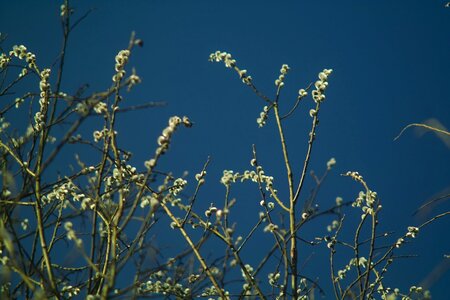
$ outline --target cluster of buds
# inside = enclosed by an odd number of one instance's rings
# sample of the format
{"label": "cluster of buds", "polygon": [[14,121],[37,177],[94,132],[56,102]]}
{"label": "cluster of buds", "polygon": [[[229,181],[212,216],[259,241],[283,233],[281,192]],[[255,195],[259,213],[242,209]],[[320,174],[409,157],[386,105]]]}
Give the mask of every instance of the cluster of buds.
{"label": "cluster of buds", "polygon": [[173,185],[169,190],[172,195],[177,196],[184,188],[187,184],[187,182],[185,179],[181,178],[177,178],[174,182]]}
{"label": "cluster of buds", "polygon": [[73,196],[76,195],[75,187],[73,183],[69,181],[57,187],[56,187],[46,195],[42,195],[41,201],[45,204],[51,203],[52,202],[56,200],[60,201],[64,201],[68,198],[69,194]]}
{"label": "cluster of buds", "polygon": [[77,103],[75,110],[78,113],[83,116],[84,116],[88,115],[90,108],[87,103],[88,102],[85,101]]}
{"label": "cluster of buds", "polygon": [[188,117],[184,116],[185,117],[181,118],[177,116],[174,116],[169,119],[169,125],[163,130],[162,134],[158,137],[157,142],[159,146],[156,151],[156,155],[158,155],[158,156],[163,154],[167,151],[170,144],[171,138],[173,134],[179,125],[182,124],[186,126],[187,127],[191,127],[192,125]]}
{"label": "cluster of buds", "polygon": [[99,101],[101,102],[99,102],[93,107],[94,111],[98,114],[102,114],[107,112],[107,107],[106,103]]}
{"label": "cluster of buds", "polygon": [[[104,181],[104,191],[101,197],[102,200],[109,203],[110,202],[115,191],[117,191],[117,190],[120,185],[120,181],[121,183],[120,177],[119,170],[115,168],[113,171],[113,175],[111,176],[106,176],[103,181]],[[95,171],[96,176],[98,173],[98,171]]]}
{"label": "cluster of buds", "polygon": [[[85,210],[89,208],[89,209],[93,210],[95,208],[96,204],[94,200],[95,199],[89,198],[91,197],[87,197],[83,194],[80,194],[81,204],[81,210]],[[75,197],[74,198],[75,200]]]}
{"label": "cluster of buds", "polygon": [[263,127],[266,123],[266,121],[268,117],[269,107],[264,105],[263,110],[260,114],[260,118],[259,116],[256,120],[259,127]]}
{"label": "cluster of buds", "polygon": [[250,85],[251,83],[252,77],[247,75],[247,70],[241,70],[236,67],[235,66],[236,71],[237,71],[239,76],[243,83],[247,84],[245,85]]}
{"label": "cluster of buds", "polygon": [[133,74],[129,77],[130,79],[130,83],[131,85],[135,85],[141,82],[141,80],[139,76],[135,74]]}
{"label": "cluster of buds", "polygon": [[269,284],[272,286],[276,286],[279,279],[280,279],[280,275],[281,276],[279,272],[275,272],[277,273],[269,273],[268,276]]}
{"label": "cluster of buds", "polygon": [[23,77],[28,74],[28,69],[27,68],[23,68],[20,74],[19,75],[20,78]]}
{"label": "cluster of buds", "polygon": [[44,128],[45,124],[45,119],[44,114],[40,113],[42,112],[37,112],[34,117],[35,124],[36,124],[34,128],[36,132],[38,132],[42,130]]}
{"label": "cluster of buds", "polygon": [[[219,295],[219,293],[215,287],[215,286],[212,285],[212,286],[204,288],[204,289],[200,295],[202,297],[215,296]],[[222,293],[226,295],[228,297],[225,299],[229,299],[228,294],[229,296],[229,292],[222,289]],[[209,299],[211,299],[210,297]]]}
{"label": "cluster of buds", "polygon": [[64,224],[64,227],[67,232],[67,236],[68,240],[74,240],[75,243],[77,247],[81,247],[83,242],[82,239],[77,238],[75,230],[74,231],[72,222],[69,221]]}
{"label": "cluster of buds", "polygon": [[60,16],[63,17],[67,17],[69,14],[69,7],[67,5],[63,4],[60,7]]}
{"label": "cluster of buds", "polygon": [[352,265],[361,267],[366,268],[368,260],[364,257],[359,257],[358,259],[354,258],[351,259],[349,263],[349,265]]}
{"label": "cluster of buds", "polygon": [[259,206],[266,207],[267,207],[267,208],[269,211],[274,209],[275,205],[273,202],[269,202],[267,203],[264,199],[262,200],[261,200],[259,204],[261,205]]}
{"label": "cluster of buds", "polygon": [[337,242],[336,238],[334,237],[325,236],[323,239],[326,243],[327,241],[327,248],[331,249],[334,253],[335,252],[334,248]]}
{"label": "cluster of buds", "polygon": [[327,87],[328,85],[328,81],[327,83],[328,76],[332,73],[332,69],[324,69],[323,71],[318,74],[318,76],[319,80],[315,82],[314,87],[315,85],[315,90],[313,90],[312,95],[313,99],[316,103],[320,103],[321,102],[325,99],[325,95],[323,93]]}
{"label": "cluster of buds", "polygon": [[155,159],[151,159],[144,162],[145,167],[149,170],[153,169],[156,165],[156,161]]}
{"label": "cluster of buds", "polygon": [[362,191],[360,191],[357,198],[356,199],[352,204],[352,207],[360,207],[362,206],[364,201],[366,197],[365,193]]}
{"label": "cluster of buds", "polygon": [[[419,286],[411,286],[409,291],[411,292],[409,293],[417,293],[419,294],[424,292],[423,288]],[[432,297],[428,298],[429,299],[432,299],[430,298]],[[429,293],[430,292],[426,293],[429,294]],[[427,298],[423,298],[426,299],[427,299]],[[425,292],[427,292],[426,290]]]}
{"label": "cluster of buds", "polygon": [[0,117],[0,133],[4,132],[5,130],[9,128],[11,124],[4,119],[4,117]]}
{"label": "cluster of buds", "polygon": [[22,230],[26,231],[28,229],[29,225],[29,219],[25,218],[25,219],[21,221],[21,224]]}
{"label": "cluster of buds", "polygon": [[19,98],[19,97],[15,99],[15,107],[17,110],[24,101],[24,98],[22,97]]}
{"label": "cluster of buds", "polygon": [[13,48],[14,49],[9,52],[9,58],[4,55],[1,56],[0,63],[0,67],[4,67],[9,61],[12,56],[19,58],[21,60],[25,59],[27,63],[29,68],[34,69],[36,69],[36,65],[35,60],[36,62],[36,56],[32,53],[26,50],[28,49],[23,45],[14,45]]}
{"label": "cluster of buds", "polygon": [[48,94],[50,89],[50,85],[48,81],[50,74],[51,70],[49,69],[44,69],[40,74],[40,81],[39,85],[40,91],[40,96],[39,103],[42,111],[46,110],[46,109],[48,105]]}
{"label": "cluster of buds", "polygon": [[396,241],[395,246],[396,248],[400,248],[403,244],[404,243],[404,239],[402,238],[400,238]]}
{"label": "cluster of buds", "polygon": [[272,233],[278,230],[279,229],[278,225],[271,223],[269,223],[263,230],[264,232],[268,232]]}
{"label": "cluster of buds", "polygon": [[239,173],[234,174],[232,170],[224,170],[220,182],[226,186],[229,186],[231,182],[236,182],[239,176]]}
{"label": "cluster of buds", "polygon": [[122,159],[120,168],[117,168],[117,167],[113,169],[112,178],[117,181],[120,186],[120,180],[122,180],[126,178],[130,179],[132,181],[139,182],[143,182],[145,175],[143,174],[138,173],[136,167],[133,166],[125,163],[127,162],[123,160]]}
{"label": "cluster of buds", "polygon": [[125,75],[125,71],[124,68],[129,59],[130,51],[128,50],[122,50],[116,55],[115,60],[116,61],[115,68],[116,74],[112,77],[113,82],[117,83],[121,81]]}
{"label": "cluster of buds", "polygon": [[[105,128],[100,131],[97,131],[97,130],[93,132],[94,141],[97,142],[104,138],[109,134],[109,130],[106,128]],[[117,134],[117,131],[114,131],[114,134]]]}
{"label": "cluster of buds", "polygon": [[366,205],[371,208],[373,208],[375,203],[375,202],[378,198],[377,192],[373,191],[369,191],[367,194],[366,199]]}
{"label": "cluster of buds", "polygon": [[71,298],[79,294],[80,292],[80,288],[71,286],[72,285],[66,285],[68,286],[64,286],[61,290],[61,294],[62,293],[69,298]]}
{"label": "cluster of buds", "polygon": [[232,58],[231,54],[226,52],[217,51],[211,54],[210,53],[209,60],[211,62],[219,62],[223,61],[226,67],[229,68],[234,68],[238,74],[243,83],[247,85],[251,85],[252,79],[252,77],[247,75],[247,70],[243,70],[239,69],[236,65],[236,60]]}
{"label": "cluster of buds", "polygon": [[[247,271],[248,275],[249,273],[251,277],[254,271],[254,268],[249,264],[245,264],[244,267],[245,267],[245,271]],[[242,268],[241,270],[241,274],[243,278],[247,281],[248,281],[248,278],[246,274]]]}
{"label": "cluster of buds", "polygon": [[5,53],[1,53],[0,56],[0,69],[5,68],[8,64],[10,61],[10,56],[6,55]]}
{"label": "cluster of buds", "polygon": [[39,83],[40,93],[39,103],[40,105],[40,111],[36,113],[34,117],[35,123],[35,129],[36,131],[40,131],[44,128],[45,124],[45,116],[48,108],[49,100],[48,102],[50,87],[50,83],[49,85],[48,81],[50,74],[50,69],[44,69],[40,74],[40,78],[41,78]]}
{"label": "cluster of buds", "polygon": [[189,118],[185,116],[181,118],[177,116],[174,116],[169,119],[168,126],[163,130],[161,135],[158,137],[157,142],[159,147],[155,150],[156,158],[145,161],[144,165],[148,170],[152,170],[156,166],[157,158],[165,153],[169,148],[170,142],[173,134],[176,130],[178,126],[182,124],[186,127],[190,127],[193,125]]}
{"label": "cluster of buds", "polygon": [[142,82],[141,81],[140,76],[136,75],[134,68],[133,70],[133,74],[129,76],[129,81],[127,89],[128,93],[133,87],[134,86]]}
{"label": "cluster of buds", "polygon": [[282,88],[284,86],[284,82],[285,76],[288,72],[290,69],[288,65],[287,64],[283,64],[280,70],[280,74],[278,78],[278,79],[275,80],[275,86],[279,88]]}
{"label": "cluster of buds", "polygon": [[204,178],[206,175],[206,171],[204,170],[199,173],[195,175],[195,179],[198,181],[198,185],[200,185],[204,184],[205,180]]}
{"label": "cluster of buds", "polygon": [[359,257],[358,259],[354,258],[352,258],[346,266],[342,269],[337,272],[337,277],[335,278],[335,282],[345,279],[346,275],[351,269],[353,267],[361,267],[366,268],[367,263],[367,259],[364,257]]}
{"label": "cluster of buds", "polygon": [[331,232],[339,228],[340,222],[337,220],[333,220],[331,224],[327,226],[327,231],[330,232]]}
{"label": "cluster of buds", "polygon": [[[212,214],[218,214],[216,213],[220,210],[217,209],[217,207],[211,205],[205,212],[205,216],[208,218],[211,217]],[[222,212],[221,210],[221,212],[220,215]]]}
{"label": "cluster of buds", "polygon": [[236,60],[233,59],[230,53],[218,51],[214,52],[216,53],[211,53],[209,57],[209,61],[212,62],[218,62],[223,61],[225,65],[227,68],[231,68],[236,66]]}
{"label": "cluster of buds", "polygon": [[188,278],[188,282],[191,284],[197,281],[200,277],[200,275],[196,274],[190,274]]}
{"label": "cluster of buds", "polygon": [[269,191],[273,188],[273,176],[269,176],[265,175],[265,173],[262,167],[263,166],[258,165],[257,167],[256,165],[256,172],[254,171],[250,171],[246,170],[242,176],[241,181],[247,180],[251,180],[254,182],[258,182],[265,183],[266,185],[266,190]]}
{"label": "cluster of buds", "polygon": [[407,237],[415,238],[419,232],[419,228],[418,227],[410,226],[406,229],[408,229],[408,232],[406,234]]}
{"label": "cluster of buds", "polygon": [[235,173],[231,170],[224,170],[223,175],[220,182],[226,186],[228,186],[232,183],[236,182],[239,178],[241,182],[246,180],[250,180],[256,183],[258,182],[265,183],[267,191],[273,191],[275,194],[277,191],[273,189],[273,176],[267,176],[261,166],[256,166],[256,172],[252,170],[253,171],[246,170],[243,174]]}
{"label": "cluster of buds", "polygon": [[349,172],[345,173],[345,176],[349,176],[350,177],[356,181],[358,182],[362,182],[363,178],[358,172],[354,171],[347,171]]}
{"label": "cluster of buds", "polygon": [[378,194],[374,191],[369,190],[367,193],[360,191],[356,200],[352,203],[352,207],[361,207],[362,210],[364,214],[360,217],[364,219],[367,215],[373,215],[383,207],[379,204],[375,204],[378,199]]}
{"label": "cluster of buds", "polygon": [[147,195],[143,197],[140,204],[141,208],[148,206],[153,210],[158,207],[159,203],[158,196],[156,193],[152,193],[152,195]]}
{"label": "cluster of buds", "polygon": [[[219,221],[221,217],[229,212],[229,211],[226,207],[224,210],[220,209],[219,209],[211,204],[211,205],[204,213],[207,218],[209,218],[213,215],[215,215],[216,218],[218,222]],[[233,233],[229,231],[229,235]],[[208,224],[210,224],[209,221]]]}
{"label": "cluster of buds", "polygon": [[138,292],[143,295],[159,294],[160,295],[176,295],[177,298],[186,299],[192,298],[191,292],[190,288],[185,288],[179,283],[175,283],[175,280],[168,276],[164,281],[161,277],[157,280],[150,280],[141,284],[138,289]]}

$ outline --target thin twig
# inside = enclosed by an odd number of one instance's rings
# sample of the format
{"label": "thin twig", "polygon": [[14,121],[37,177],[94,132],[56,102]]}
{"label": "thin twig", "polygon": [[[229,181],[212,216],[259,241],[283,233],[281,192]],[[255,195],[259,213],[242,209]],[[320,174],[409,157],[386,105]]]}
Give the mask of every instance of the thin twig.
{"label": "thin twig", "polygon": [[402,135],[405,130],[411,127],[421,127],[444,134],[448,136],[450,136],[450,132],[434,127],[425,124],[417,123],[412,123],[403,128],[399,134],[394,138],[394,142],[395,141]]}

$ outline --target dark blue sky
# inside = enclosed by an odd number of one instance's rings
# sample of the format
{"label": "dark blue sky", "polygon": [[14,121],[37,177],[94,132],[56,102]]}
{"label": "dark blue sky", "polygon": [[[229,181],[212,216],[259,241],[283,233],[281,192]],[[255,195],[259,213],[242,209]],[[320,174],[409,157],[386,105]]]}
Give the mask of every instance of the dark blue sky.
{"label": "dark blue sky", "polygon": [[[281,110],[288,111],[295,101],[298,89],[316,80],[317,73],[325,68],[333,68],[321,113],[321,119],[310,167],[321,174],[329,157],[336,157],[337,165],[319,195],[318,202],[321,207],[332,205],[336,196],[352,201],[361,187],[355,183],[338,175],[349,170],[359,171],[382,199],[381,230],[393,230],[402,235],[408,225],[416,225],[425,220],[412,217],[412,213],[425,201],[442,194],[448,194],[450,186],[450,148],[434,134],[419,135],[417,130],[410,129],[397,141],[392,140],[404,126],[434,118],[450,129],[450,109],[448,92],[450,63],[450,9],[443,8],[446,1],[328,1],[72,1],[76,18],[92,8],[96,9],[73,31],[69,42],[62,90],[72,94],[84,83],[90,84],[90,92],[103,90],[111,85],[111,77],[114,73],[114,57],[119,50],[126,48],[132,29],[145,42],[144,47],[133,52],[130,63],[142,79],[142,84],[126,97],[124,104],[135,105],[150,101],[167,101],[167,107],[135,112],[120,116],[119,124],[119,142],[134,154],[134,161],[138,167],[153,154],[157,138],[171,115],[188,115],[196,125],[192,129],[178,131],[169,152],[159,166],[180,175],[187,169],[193,174],[200,170],[208,155],[212,157],[207,184],[199,196],[200,206],[206,207],[212,202],[220,206],[225,191],[218,181],[224,168],[239,171],[250,169],[251,145],[256,143],[260,162],[279,184],[279,191],[285,186],[281,152],[273,118],[269,118],[267,126],[259,130],[255,121],[264,105],[239,79],[236,73],[219,64],[208,63],[208,55],[216,50],[231,52],[241,69],[247,69],[257,87],[271,98],[275,92],[274,80],[278,77],[281,65],[285,63],[291,67],[280,102]],[[24,44],[37,55],[39,66],[51,66],[60,51],[59,1],[4,1],[0,15],[0,31],[9,35],[1,47],[8,49],[15,44]],[[409,252],[421,256],[399,262],[388,277],[393,287],[406,288],[420,283],[449,252],[450,242],[448,231],[450,220],[445,218],[423,231]],[[298,178],[306,147],[311,120],[308,114],[313,102],[308,98],[285,126],[292,161]],[[240,201],[234,217],[238,224],[258,220],[258,191],[245,188],[242,193],[233,195]],[[327,262],[319,255],[307,265],[308,276],[327,281],[327,273],[318,272],[314,264],[324,267]],[[431,287],[436,299],[444,299],[450,277],[449,271]],[[319,226],[306,226],[305,236],[321,236],[326,233],[322,221]],[[448,200],[435,207],[426,217],[449,209]],[[354,211],[349,211],[349,218],[358,218]],[[82,158],[89,159],[89,153],[82,153]],[[307,191],[312,185],[311,179],[306,185]]]}

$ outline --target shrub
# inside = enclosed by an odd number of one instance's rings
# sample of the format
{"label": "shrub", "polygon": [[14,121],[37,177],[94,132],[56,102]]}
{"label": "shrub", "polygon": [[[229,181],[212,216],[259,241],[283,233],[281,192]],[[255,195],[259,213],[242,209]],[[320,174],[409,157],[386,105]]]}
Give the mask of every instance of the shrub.
{"label": "shrub", "polygon": [[[8,101],[1,110],[0,146],[2,173],[0,239],[2,271],[1,293],[3,298],[70,298],[81,295],[89,299],[156,297],[171,297],[181,299],[204,297],[224,299],[234,298],[283,299],[312,299],[323,292],[322,282],[300,273],[299,243],[329,249],[331,285],[336,299],[396,299],[429,298],[429,292],[418,285],[404,292],[392,287],[383,279],[398,256],[399,248],[419,235],[422,228],[450,213],[444,212],[417,226],[410,226],[391,243],[391,233],[378,230],[383,208],[379,196],[357,171],[349,171],[342,175],[354,180],[361,190],[352,201],[345,201],[340,197],[329,207],[322,209],[315,205],[319,189],[336,164],[334,157],[328,161],[321,176],[309,172],[310,162],[328,82],[332,82],[332,69],[323,69],[313,83],[299,90],[296,103],[283,115],[280,110],[282,93],[290,68],[284,63],[275,84],[275,95],[272,99],[259,90],[250,76],[228,52],[216,51],[208,59],[235,71],[244,85],[251,89],[265,105],[256,121],[259,127],[269,126],[268,120],[274,121],[278,134],[277,142],[284,162],[285,178],[274,178],[259,159],[257,147],[253,145],[249,165],[239,172],[224,170],[220,181],[225,189],[224,201],[212,204],[204,211],[196,206],[199,192],[208,181],[209,158],[195,176],[185,175],[179,176],[159,168],[160,159],[169,151],[177,130],[190,127],[194,124],[187,116],[172,116],[161,130],[154,153],[143,163],[133,165],[130,152],[117,142],[117,122],[121,112],[158,106],[163,104],[153,102],[137,107],[126,107],[127,93],[142,81],[134,69],[129,70],[128,61],[136,47],[144,43],[133,32],[127,48],[118,52],[115,58],[115,71],[111,86],[103,91],[86,95],[64,93],[61,84],[65,55],[62,50],[58,67],[42,68],[38,56],[21,44],[0,55],[0,68],[4,80],[0,88],[0,95]],[[313,106],[309,111],[311,123],[303,165],[299,170],[292,165],[284,129],[303,101]],[[231,191],[242,182],[252,183],[260,198],[257,222],[247,231],[231,220],[237,199],[231,197]],[[163,261],[157,241],[169,227],[189,246]],[[100,159],[89,163],[77,157],[77,167],[57,166],[61,174],[52,169],[63,151],[77,151],[82,146],[87,147]],[[328,235],[309,239],[302,236],[302,227],[326,216]],[[242,254],[259,245],[261,237],[272,242],[267,253],[256,265],[249,264]],[[343,212],[352,209],[358,212],[352,238],[340,237],[348,218]],[[81,137],[81,125],[96,117],[103,119],[102,128],[93,128],[91,137]],[[66,42],[72,29],[69,17],[72,11],[66,2],[60,7]],[[10,92],[24,82],[32,82],[33,87],[21,97],[11,100]],[[309,195],[305,189],[304,184],[310,173],[315,185]],[[29,121],[25,129],[19,122],[28,115]],[[187,191],[188,183],[194,188],[192,194]],[[20,118],[14,117],[16,110],[23,114]],[[209,246],[221,250],[208,251]],[[61,255],[69,250],[70,256]],[[301,204],[300,195],[306,200]]]}

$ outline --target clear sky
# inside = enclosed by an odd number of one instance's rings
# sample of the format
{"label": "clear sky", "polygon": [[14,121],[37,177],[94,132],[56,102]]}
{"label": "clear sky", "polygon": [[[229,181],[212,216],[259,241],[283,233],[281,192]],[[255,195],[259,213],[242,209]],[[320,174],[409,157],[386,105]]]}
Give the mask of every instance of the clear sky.
{"label": "clear sky", "polygon": [[[231,52],[241,69],[247,69],[257,87],[272,98],[275,92],[274,82],[283,63],[291,66],[280,101],[281,110],[288,111],[295,101],[298,89],[306,87],[323,68],[333,68],[321,113],[317,137],[310,167],[320,175],[330,157],[335,157],[338,163],[319,194],[318,203],[322,208],[332,205],[336,196],[352,201],[361,187],[355,183],[338,175],[349,170],[359,171],[382,199],[381,229],[403,234],[407,226],[419,224],[435,214],[448,210],[450,201],[444,201],[419,218],[411,215],[424,202],[440,195],[450,194],[450,144],[434,134],[408,129],[399,140],[392,141],[404,126],[433,119],[450,129],[449,79],[450,61],[450,8],[444,8],[445,1],[389,1],[331,1],[122,1],[71,1],[75,11],[74,19],[95,8],[75,29],[69,40],[62,90],[71,93],[87,82],[90,92],[103,90],[110,86],[114,68],[114,57],[118,51],[127,47],[131,30],[144,41],[144,47],[135,49],[130,63],[144,81],[124,99],[127,105],[135,105],[150,101],[166,101],[168,106],[124,114],[119,121],[119,142],[134,154],[133,161],[139,166],[153,155],[156,139],[171,115],[188,115],[196,125],[190,129],[179,131],[160,167],[180,175],[185,169],[194,174],[201,169],[208,155],[212,158],[205,187],[200,194],[199,207],[222,203],[224,189],[218,181],[224,168],[239,171],[250,169],[251,145],[257,146],[261,164],[276,178],[284,178],[281,153],[273,117],[262,130],[255,124],[264,103],[240,81],[236,73],[221,65],[208,62],[209,54],[217,50]],[[36,54],[40,65],[51,67],[59,52],[62,37],[59,19],[59,1],[3,1],[0,5],[0,32],[9,36],[1,46],[7,50],[15,44],[24,44]],[[388,278],[392,287],[407,288],[421,283],[450,250],[450,217],[437,222],[423,231],[412,247],[408,247],[402,254],[420,254],[417,258],[398,261]],[[285,125],[296,178],[304,159],[311,120],[308,114],[313,102],[308,98]],[[247,188],[233,195],[240,203],[233,218],[238,224],[251,225],[258,217],[258,195],[256,190]],[[326,251],[313,249],[315,254],[306,265],[305,273],[313,278],[319,277],[329,293]],[[436,299],[446,299],[450,279],[448,271],[430,287]],[[326,221],[305,227],[305,236],[324,236]],[[245,253],[249,258],[263,254],[255,248],[253,253]],[[355,211],[349,210],[347,218],[359,218]],[[89,159],[89,153],[80,149],[82,158]],[[67,154],[66,160],[73,160],[73,154]],[[309,180],[306,185],[307,190],[314,184]],[[180,239],[170,244],[184,242]]]}

